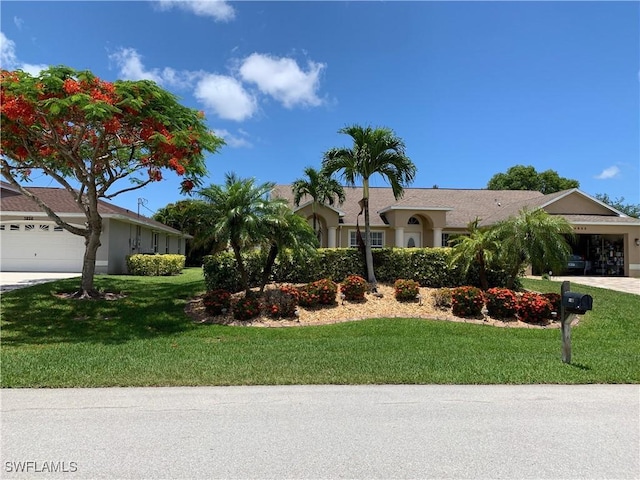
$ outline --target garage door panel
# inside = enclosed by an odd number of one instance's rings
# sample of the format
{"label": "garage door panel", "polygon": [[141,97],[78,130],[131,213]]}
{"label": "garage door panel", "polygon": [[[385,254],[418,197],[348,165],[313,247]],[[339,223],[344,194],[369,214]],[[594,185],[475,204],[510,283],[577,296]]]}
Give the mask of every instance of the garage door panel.
{"label": "garage door panel", "polygon": [[4,229],[0,231],[1,252],[0,261],[0,268],[4,271],[39,271],[62,272],[80,272],[82,268],[82,259],[85,248],[83,237],[55,228],[55,224],[42,223],[14,224],[4,224]]}

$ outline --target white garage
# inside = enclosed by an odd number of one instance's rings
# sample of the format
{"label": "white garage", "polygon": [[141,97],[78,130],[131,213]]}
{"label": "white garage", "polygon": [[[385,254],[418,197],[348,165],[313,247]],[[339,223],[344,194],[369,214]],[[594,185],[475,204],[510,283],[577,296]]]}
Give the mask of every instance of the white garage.
{"label": "white garage", "polygon": [[84,249],[84,237],[72,234],[58,226],[54,222],[42,221],[12,221],[0,223],[0,271],[8,271],[81,272]]}

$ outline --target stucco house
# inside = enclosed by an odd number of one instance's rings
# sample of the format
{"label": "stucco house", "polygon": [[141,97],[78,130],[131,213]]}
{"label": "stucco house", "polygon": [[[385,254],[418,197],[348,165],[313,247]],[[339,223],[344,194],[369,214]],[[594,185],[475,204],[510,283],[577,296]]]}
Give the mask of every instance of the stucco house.
{"label": "stucco house", "polygon": [[[0,181],[0,271],[13,271],[80,272],[85,249],[84,237],[72,234],[57,225],[31,200],[23,195],[10,184]],[[96,260],[96,274],[122,274],[127,272],[126,261],[127,255],[138,253],[184,253],[186,234],[144,216],[101,200],[98,205],[103,221],[103,230]],[[68,223],[84,226],[85,216],[66,191],[61,188],[32,187],[28,189],[37,195]]]}
{"label": "stucco house", "polygon": [[[524,207],[541,208],[550,214],[563,216],[573,225],[576,238],[572,246],[574,252],[590,262],[589,274],[596,275],[640,277],[640,219],[632,218],[577,189],[572,189],[546,195],[536,191],[508,191],[428,188],[406,188],[402,199],[395,201],[390,187],[371,187],[370,192],[371,237],[372,247],[431,247],[446,246],[450,235],[465,233],[468,223],[479,217],[484,227],[517,214]],[[316,211],[321,231],[321,243],[323,247],[353,247],[357,245],[356,226],[357,220],[363,233],[364,215],[359,218],[362,187],[346,187],[345,191],[346,201],[340,206],[317,205]],[[293,206],[293,196],[290,185],[277,185],[271,195],[287,199],[295,212],[312,221],[312,200],[304,197],[298,206]]]}

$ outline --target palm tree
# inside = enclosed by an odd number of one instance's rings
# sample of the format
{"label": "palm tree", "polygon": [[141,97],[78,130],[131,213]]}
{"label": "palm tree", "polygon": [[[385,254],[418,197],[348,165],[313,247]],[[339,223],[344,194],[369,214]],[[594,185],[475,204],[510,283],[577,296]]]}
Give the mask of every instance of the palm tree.
{"label": "palm tree", "polygon": [[517,217],[512,217],[497,224],[493,227],[501,248],[500,253],[503,262],[507,267],[507,288],[513,288],[516,279],[526,264],[531,264],[533,268],[542,271],[547,269],[558,270],[563,269],[572,250],[566,238],[574,238],[573,226],[563,217],[550,215],[541,208],[531,209],[523,208]]}
{"label": "palm tree", "polygon": [[457,265],[461,267],[463,274],[467,274],[472,264],[478,264],[480,285],[482,289],[486,291],[489,287],[487,272],[488,265],[492,262],[499,247],[499,245],[492,230],[479,228],[480,219],[478,218],[468,224],[469,235],[458,237],[451,242],[453,249],[449,262],[451,266]]}
{"label": "palm tree", "polygon": [[339,132],[351,136],[353,140],[353,148],[333,148],[324,153],[322,169],[328,176],[341,170],[342,177],[348,185],[355,186],[357,180],[361,178],[363,189],[362,207],[365,217],[365,235],[364,239],[365,253],[368,280],[374,292],[377,284],[373,267],[373,260],[371,248],[371,241],[369,203],[369,178],[375,174],[379,174],[391,185],[392,191],[396,200],[402,197],[404,191],[404,187],[412,183],[416,172],[416,167],[406,155],[404,142],[389,128],[380,128],[364,127],[357,125],[343,127]]}
{"label": "palm tree", "polygon": [[254,179],[241,179],[232,173],[226,173],[224,186],[212,185],[199,191],[199,195],[209,203],[208,220],[208,233],[219,241],[228,241],[234,253],[241,278],[242,286],[247,294],[250,294],[248,275],[242,259],[241,252],[248,247],[257,245],[264,239],[265,231],[265,226],[274,210],[276,204],[287,205],[284,199],[269,199],[268,197],[275,184],[268,182],[256,186]]}
{"label": "palm tree", "polygon": [[317,226],[317,214],[316,209],[318,204],[324,205],[325,204],[334,205],[336,198],[340,206],[345,200],[345,195],[344,190],[337,180],[311,167],[307,167],[304,171],[306,178],[297,179],[292,184],[292,190],[294,197],[294,206],[299,206],[301,199],[305,196],[309,196],[312,200],[313,230],[316,234],[319,243],[321,243],[321,231]]}
{"label": "palm tree", "polygon": [[272,269],[278,254],[285,249],[291,249],[297,253],[304,251],[310,252],[315,250],[318,246],[318,242],[315,234],[307,222],[304,218],[294,213],[286,204],[273,202],[269,207],[270,212],[265,216],[264,227],[264,236],[269,250],[263,271],[262,280],[259,291],[263,292],[266,284],[271,274]]}

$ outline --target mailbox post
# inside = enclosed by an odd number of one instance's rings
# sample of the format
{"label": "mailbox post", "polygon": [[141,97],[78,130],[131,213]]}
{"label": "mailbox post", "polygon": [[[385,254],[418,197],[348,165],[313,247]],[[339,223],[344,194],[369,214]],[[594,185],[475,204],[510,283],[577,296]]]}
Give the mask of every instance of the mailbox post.
{"label": "mailbox post", "polygon": [[575,315],[582,315],[592,309],[592,296],[570,291],[570,281],[564,281],[561,286],[561,310],[560,314],[562,338],[562,361],[565,363],[571,363],[571,333],[570,326]]}
{"label": "mailbox post", "polygon": [[571,363],[571,333],[570,326],[573,319],[573,314],[568,313],[565,307],[564,297],[566,293],[570,291],[570,281],[563,281],[561,287],[561,309],[560,314],[562,342],[562,361],[565,363]]}

